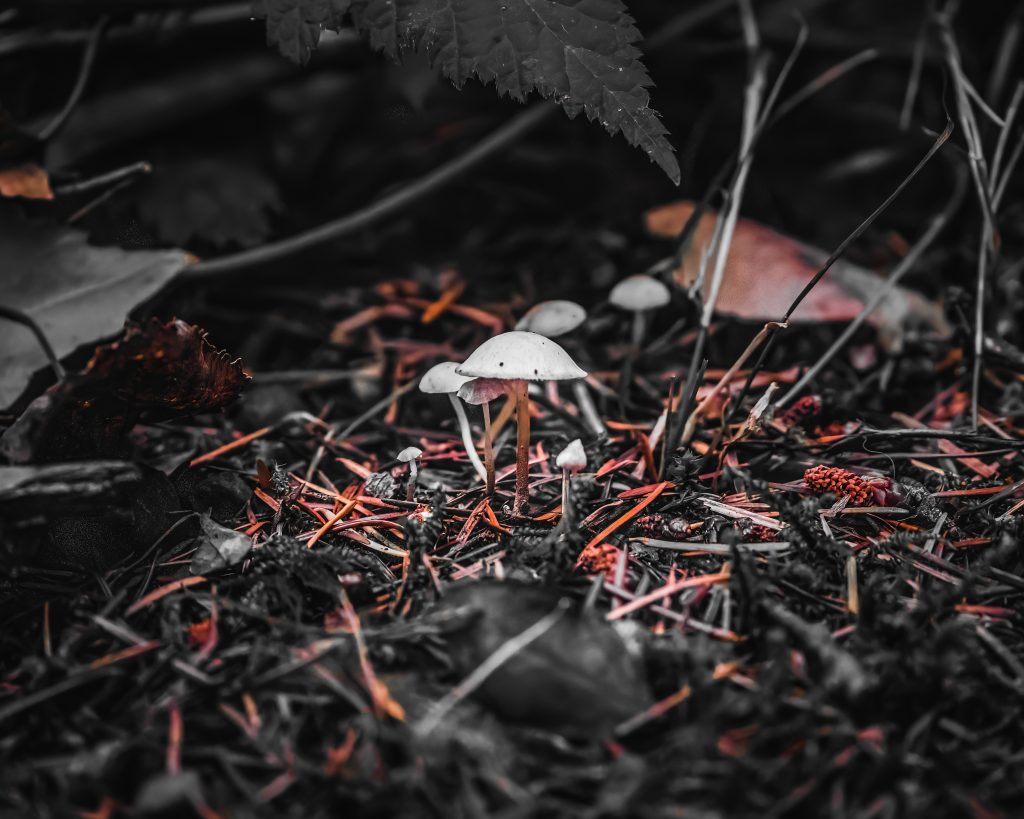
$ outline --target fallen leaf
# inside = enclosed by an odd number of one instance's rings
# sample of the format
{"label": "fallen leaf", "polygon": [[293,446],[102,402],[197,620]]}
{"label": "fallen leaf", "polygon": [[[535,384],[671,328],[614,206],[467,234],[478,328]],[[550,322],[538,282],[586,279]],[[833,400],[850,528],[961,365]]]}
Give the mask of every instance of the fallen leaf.
{"label": "fallen leaf", "polygon": [[50,185],[48,173],[37,164],[27,164],[0,170],[0,195],[9,198],[20,197],[33,199],[52,200],[53,194]]}
{"label": "fallen leaf", "polygon": [[222,526],[207,515],[200,517],[201,541],[191,561],[190,572],[194,575],[202,575],[222,571],[239,563],[247,556],[253,545],[250,537],[244,533]]}
{"label": "fallen leaf", "polygon": [[97,348],[86,369],[59,382],[32,403],[0,439],[0,451],[11,463],[20,463],[109,457],[120,454],[124,438],[142,416],[154,422],[219,409],[234,401],[248,378],[238,361],[212,346],[201,329],[176,319],[165,323],[153,318],[145,325],[129,324],[120,340]]}
{"label": "fallen leaf", "polygon": [[[80,347],[120,332],[126,316],[133,308],[153,296],[188,263],[189,257],[180,250],[127,251],[114,247],[101,248],[88,245],[85,233],[70,228],[29,222],[13,207],[0,208],[0,267],[4,272],[4,305],[27,313],[37,321],[60,358]],[[47,360],[35,337],[26,327],[7,321],[0,321],[0,407],[9,407],[25,389],[33,373],[46,366]]]}
{"label": "fallen leaf", "polygon": [[[738,219],[716,307],[717,312],[755,321],[775,320],[781,317],[802,289],[826,261],[828,254],[751,220]],[[883,277],[840,258],[795,311],[792,321],[850,321],[860,313],[865,303],[884,281]],[[950,332],[940,306],[905,288],[897,287],[870,318],[871,322],[882,331],[884,342],[897,346],[905,326],[925,326],[944,335]],[[674,272],[674,278],[681,287],[690,287],[697,280],[702,257],[711,240],[718,214],[710,209],[701,216],[681,264]],[[660,238],[674,238],[679,234],[696,208],[696,202],[682,200],[653,209],[644,214],[647,231]],[[709,263],[704,287],[705,296],[709,293],[712,265]]]}

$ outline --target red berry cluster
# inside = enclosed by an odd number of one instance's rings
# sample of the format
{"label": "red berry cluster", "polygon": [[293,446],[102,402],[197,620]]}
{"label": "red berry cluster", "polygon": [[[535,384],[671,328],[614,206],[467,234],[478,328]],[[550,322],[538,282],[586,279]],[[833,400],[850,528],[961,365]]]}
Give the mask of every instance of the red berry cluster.
{"label": "red berry cluster", "polygon": [[829,493],[833,494],[839,497],[849,496],[852,506],[864,506],[873,501],[876,495],[876,487],[871,483],[853,472],[842,468],[820,465],[806,470],[804,474],[804,482],[807,487],[819,495]]}

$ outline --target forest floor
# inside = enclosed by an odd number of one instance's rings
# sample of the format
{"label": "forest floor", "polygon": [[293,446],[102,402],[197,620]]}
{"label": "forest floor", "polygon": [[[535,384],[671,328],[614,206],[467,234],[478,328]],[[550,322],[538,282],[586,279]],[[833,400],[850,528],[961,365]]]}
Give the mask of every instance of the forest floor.
{"label": "forest floor", "polygon": [[[79,372],[47,393],[49,405],[3,415],[5,469],[0,488],[0,815],[31,816],[782,817],[1019,816],[1024,802],[1024,382],[1019,271],[1009,262],[1024,243],[1017,180],[1012,181],[985,296],[987,333],[975,334],[975,256],[983,223],[960,147],[950,141],[913,174],[942,130],[941,73],[928,50],[914,129],[896,127],[921,19],[909,14],[892,33],[893,59],[860,67],[871,83],[835,76],[759,143],[717,312],[702,328],[699,293],[688,290],[701,255],[677,236],[736,144],[747,77],[737,23],[713,19],[681,40],[693,48],[650,58],[666,122],[680,129],[683,192],[673,190],[641,156],[576,122],[548,120],[501,155],[410,209],[325,247],[256,268],[193,276],[149,301],[125,336],[79,358]],[[82,217],[92,237],[140,248],[184,246],[206,259],[314,225],[454,156],[518,110],[483,93],[426,85],[422,71],[392,76],[365,55],[366,65],[341,71],[331,57],[258,96],[116,145],[117,157],[154,159],[155,177]],[[496,483],[491,496],[469,460],[449,396],[419,392],[420,378],[436,363],[460,360],[548,299],[579,301],[587,320],[555,341],[582,367],[604,431],[597,433],[567,382],[531,391],[528,502],[515,510],[516,419],[504,394],[490,404]],[[872,41],[871,27],[840,12],[811,21],[812,43],[786,89],[796,91]],[[647,311],[644,327],[608,300],[615,282],[646,271],[672,286],[670,303]],[[351,112],[362,99],[348,71],[382,81],[363,128],[338,159],[322,148],[345,131],[323,94],[340,95]],[[909,258],[917,263],[874,320],[843,336],[881,275]],[[773,323],[829,253],[862,224],[866,228],[787,325]],[[967,68],[985,71],[994,27],[966,22],[960,36]],[[213,185],[184,209],[174,175],[159,176],[159,158]],[[764,34],[777,72],[791,44],[766,20]],[[570,476],[555,460],[577,438],[587,461]],[[137,59],[136,46],[115,40],[107,71]],[[466,404],[473,442],[484,453],[482,409]],[[881,215],[867,219],[906,178],[910,185]],[[411,445],[421,450],[414,470],[397,455]],[[287,147],[296,132],[321,153]],[[926,236],[931,219],[945,212],[941,236]],[[771,340],[745,354],[763,326]]]}

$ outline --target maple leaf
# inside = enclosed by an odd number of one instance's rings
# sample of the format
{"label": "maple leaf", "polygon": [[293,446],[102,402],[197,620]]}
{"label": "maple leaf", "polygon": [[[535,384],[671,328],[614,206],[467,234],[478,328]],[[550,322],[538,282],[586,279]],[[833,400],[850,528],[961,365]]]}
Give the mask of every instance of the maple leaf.
{"label": "maple leaf", "polygon": [[343,9],[350,7],[355,27],[368,35],[372,46],[396,60],[406,51],[423,52],[460,89],[469,77],[494,84],[498,92],[523,102],[532,91],[559,103],[571,118],[583,112],[590,120],[600,122],[610,134],[622,133],[630,144],[640,148],[678,184],[680,172],[663,124],[649,104],[648,87],[652,84],[635,45],[642,38],[621,0],[350,0],[256,0],[253,11],[267,19],[268,38],[291,58],[304,62],[323,28],[336,28]]}
{"label": "maple leaf", "polygon": [[297,63],[304,64],[309,60],[311,52],[317,47],[322,29],[337,30],[341,25],[342,19],[349,7],[351,0],[252,0],[252,12],[254,17],[266,20],[268,44],[277,46],[282,54]]}

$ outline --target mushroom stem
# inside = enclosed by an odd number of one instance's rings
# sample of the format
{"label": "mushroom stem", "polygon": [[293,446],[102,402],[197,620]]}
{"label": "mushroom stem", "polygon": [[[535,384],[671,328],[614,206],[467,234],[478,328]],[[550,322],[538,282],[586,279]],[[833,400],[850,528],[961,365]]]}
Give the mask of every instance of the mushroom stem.
{"label": "mushroom stem", "polygon": [[406,492],[406,499],[410,502],[414,500],[414,496],[418,473],[418,468],[415,458],[409,462],[409,474],[407,479]]}
{"label": "mushroom stem", "polygon": [[646,329],[646,311],[639,310],[634,312],[634,320],[632,326],[632,345],[634,355],[638,355],[641,350]]}
{"label": "mushroom stem", "polygon": [[631,345],[620,370],[619,395],[623,410],[628,401],[635,363],[640,353],[646,327],[645,312],[637,310],[633,314]]}
{"label": "mushroom stem", "polygon": [[465,450],[477,474],[483,482],[487,480],[487,474],[485,468],[478,455],[472,437],[467,417],[462,404],[458,397],[453,392],[448,395],[457,417]]}
{"label": "mushroom stem", "polygon": [[606,429],[598,413],[583,378],[572,382],[572,389],[581,414],[589,427],[599,437],[606,434]]}
{"label": "mushroom stem", "polygon": [[528,382],[524,380],[513,381],[512,391],[516,399],[517,424],[516,480],[513,507],[513,514],[518,516],[522,514],[528,500],[528,484],[530,429]]}
{"label": "mushroom stem", "polygon": [[482,405],[485,426],[484,445],[484,458],[486,474],[486,495],[489,497],[493,496],[495,480],[495,470],[493,446],[491,438],[491,423],[489,407],[489,401]]}
{"label": "mushroom stem", "polygon": [[569,495],[570,473],[568,468],[563,468],[562,473],[562,499],[561,518],[562,522],[567,521],[569,506]]}
{"label": "mushroom stem", "polygon": [[511,417],[515,409],[516,403],[515,397],[510,395],[505,402],[493,422],[489,436],[490,441],[493,443]]}

